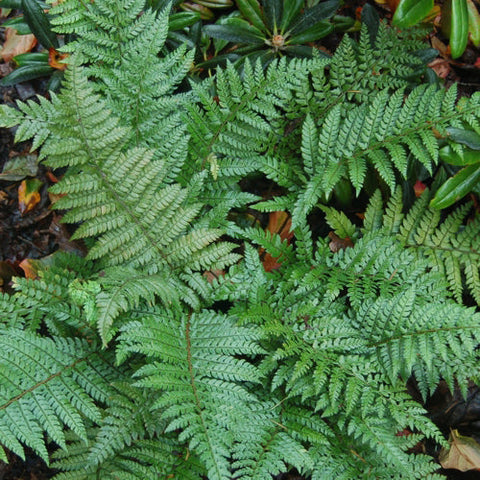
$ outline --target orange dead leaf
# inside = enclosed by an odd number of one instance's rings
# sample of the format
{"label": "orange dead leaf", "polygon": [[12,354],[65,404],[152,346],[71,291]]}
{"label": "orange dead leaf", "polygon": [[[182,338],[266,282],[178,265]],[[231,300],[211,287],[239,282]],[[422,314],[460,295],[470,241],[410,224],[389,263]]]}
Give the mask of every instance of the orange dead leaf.
{"label": "orange dead leaf", "polygon": [[22,181],[18,189],[18,193],[19,209],[22,215],[34,209],[35,206],[39,203],[41,198],[39,190],[42,185],[41,181],[37,179],[29,179]]}
{"label": "orange dead leaf", "polygon": [[26,278],[31,279],[36,279],[39,277],[38,273],[40,269],[39,262],[38,260],[30,259],[31,258],[27,258],[21,261],[19,265],[19,266],[24,272]]}
{"label": "orange dead leaf", "polygon": [[276,233],[280,235],[281,239],[290,241],[293,237],[294,233],[290,231],[291,225],[291,217],[286,212],[280,211],[269,213],[269,221],[266,229],[272,233]]}
{"label": "orange dead leaf", "polygon": [[209,271],[205,271],[203,274],[203,275],[207,280],[210,283],[222,276],[222,278],[225,274],[225,270],[220,270],[216,269],[218,270]]}
{"label": "orange dead leaf", "polygon": [[5,30],[5,41],[1,53],[2,58],[5,63],[10,62],[14,56],[25,53],[30,52],[37,43],[36,37],[32,34],[24,35],[18,35],[17,31],[13,28],[7,27]]}
{"label": "orange dead leaf", "polygon": [[416,198],[420,197],[425,190],[426,189],[426,185],[422,182],[419,180],[417,180],[414,186],[414,191]]}
{"label": "orange dead leaf", "polygon": [[46,172],[46,176],[50,182],[55,184],[58,183],[59,179],[49,170]]}
{"label": "orange dead leaf", "polygon": [[57,52],[54,48],[50,48],[49,51],[49,65],[53,68],[60,70],[64,70],[68,67],[66,63],[62,63],[62,59],[63,60],[68,57],[68,54],[63,54],[59,52]]}
{"label": "orange dead leaf", "polygon": [[61,251],[57,251],[49,255],[40,259],[36,259],[26,258],[20,262],[19,267],[24,271],[25,277],[31,279],[35,279],[39,278],[39,272],[40,272],[55,264],[57,258]]}
{"label": "orange dead leaf", "polygon": [[330,250],[334,253],[347,248],[355,246],[354,245],[352,241],[349,237],[343,238],[340,237],[332,231],[327,234],[331,241],[330,240],[329,246]]}

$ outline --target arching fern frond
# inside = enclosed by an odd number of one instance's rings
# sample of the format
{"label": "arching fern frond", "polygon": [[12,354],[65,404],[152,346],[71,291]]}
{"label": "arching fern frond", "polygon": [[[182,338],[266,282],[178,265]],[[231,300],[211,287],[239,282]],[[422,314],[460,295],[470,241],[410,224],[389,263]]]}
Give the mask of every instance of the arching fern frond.
{"label": "arching fern frond", "polygon": [[[202,204],[188,201],[188,190],[172,182],[165,186],[163,181],[168,175],[169,163],[161,159],[153,159],[151,151],[140,148],[127,149],[129,130],[121,126],[104,101],[94,93],[81,68],[73,66],[66,74],[67,85],[53,102],[56,113],[50,117],[41,154],[47,164],[54,167],[71,166],[64,178],[52,190],[58,194],[68,194],[57,202],[56,207],[69,210],[64,221],[83,222],[75,234],[76,238],[93,237],[97,239],[89,252],[89,258],[102,260],[104,265],[127,265],[145,268],[150,272],[158,272],[165,269],[180,270],[188,264],[194,269],[222,268],[238,258],[230,253],[234,245],[225,243],[218,245],[211,244],[220,237],[221,231],[213,229],[190,229],[189,225],[199,214]],[[25,123],[35,125],[45,122],[43,116],[38,118],[29,106],[19,105],[25,116]],[[10,122],[11,117],[18,119],[18,114],[4,109],[5,123]],[[31,135],[32,129],[27,129],[20,139],[24,139]]]}

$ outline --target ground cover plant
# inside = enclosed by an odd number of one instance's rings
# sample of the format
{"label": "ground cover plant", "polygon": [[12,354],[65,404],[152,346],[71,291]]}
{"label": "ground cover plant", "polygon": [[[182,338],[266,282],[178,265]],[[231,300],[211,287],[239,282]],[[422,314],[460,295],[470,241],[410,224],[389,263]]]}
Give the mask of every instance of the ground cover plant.
{"label": "ground cover plant", "polygon": [[[433,192],[446,180],[438,150],[452,138],[450,129],[479,131],[480,95],[457,102],[455,89],[446,90],[436,84],[419,86],[425,67],[419,40],[407,34],[402,38],[382,23],[363,29],[358,41],[345,37],[333,58],[274,60],[268,67],[246,60],[241,73],[231,64],[206,81],[184,82],[194,56],[185,46],[167,54],[168,10],[150,11],[143,0],[64,0],[51,11],[58,33],[75,34],[61,92],[1,110],[0,124],[17,127],[17,141],[31,139],[45,165],[66,170],[52,192],[60,197],[54,207],[65,211],[64,221],[78,225],[73,238],[85,240],[88,255],[59,254],[32,279],[15,279],[16,294],[0,297],[0,445],[22,457],[26,445],[59,470],[57,479],[266,479],[294,468],[308,479],[435,478],[438,465],[427,455],[411,451],[424,437],[445,446],[445,438],[405,388],[413,380],[424,401],[442,380],[466,393],[468,379],[477,380],[480,316],[473,304],[480,300],[478,221],[468,203],[444,212],[429,207],[430,191],[411,203],[406,195],[420,172],[429,173]],[[247,208],[266,213],[280,211],[291,213],[293,234],[286,239],[240,220]],[[364,202],[363,221],[352,222],[341,210],[352,205],[355,194]],[[248,190],[255,178],[273,186],[268,199]],[[277,260],[276,267],[266,272],[259,248]]]}

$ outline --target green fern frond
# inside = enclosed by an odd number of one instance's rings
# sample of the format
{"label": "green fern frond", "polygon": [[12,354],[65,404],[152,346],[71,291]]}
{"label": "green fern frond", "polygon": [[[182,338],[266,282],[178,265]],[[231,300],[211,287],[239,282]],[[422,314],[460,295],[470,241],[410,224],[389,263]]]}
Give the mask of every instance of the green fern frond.
{"label": "green fern frond", "polygon": [[[161,159],[154,160],[151,151],[138,148],[123,150],[129,136],[128,129],[121,127],[102,99],[94,93],[83,72],[76,66],[66,72],[67,85],[56,99],[54,116],[48,123],[49,133],[41,151],[41,157],[52,167],[71,166],[64,179],[52,189],[55,193],[68,195],[58,200],[57,207],[69,209],[65,221],[83,222],[75,234],[76,238],[93,237],[98,239],[89,252],[89,259],[103,259],[105,265],[127,264],[157,272],[166,268],[183,268],[192,259],[192,269],[220,268],[237,259],[230,252],[234,245],[225,244],[206,246],[220,237],[221,231],[209,229],[189,232],[189,224],[198,214],[201,208],[199,203],[186,204],[187,190],[176,184],[163,185],[163,180],[167,175],[168,163]],[[26,122],[41,123],[45,118],[31,118],[32,112],[25,108]]]}
{"label": "green fern frond", "polygon": [[162,417],[168,421],[167,432],[181,429],[180,440],[189,442],[190,447],[203,462],[207,469],[209,478],[221,480],[229,477],[229,453],[233,439],[224,422],[226,417],[239,416],[247,420],[251,404],[259,403],[257,399],[242,386],[239,382],[258,383],[260,379],[257,369],[245,360],[235,358],[235,354],[254,355],[263,351],[256,343],[259,339],[258,333],[252,328],[235,327],[227,317],[208,312],[193,314],[187,318],[180,318],[171,311],[166,311],[132,322],[123,328],[117,353],[119,359],[123,360],[130,352],[143,353],[152,361],[138,370],[136,376],[141,378],[136,385],[153,389],[161,394],[153,407],[163,410]]}
{"label": "green fern frond", "polygon": [[394,236],[407,248],[414,252],[417,259],[426,260],[432,268],[441,274],[457,302],[461,303],[463,295],[468,292],[479,305],[480,301],[480,280],[479,276],[480,260],[480,246],[478,239],[480,224],[478,218],[471,219],[465,224],[471,208],[468,204],[459,207],[448,215],[442,215],[437,211],[429,208],[428,203],[430,196],[428,191],[424,192],[407,213],[403,213],[402,192],[399,187],[394,193],[384,209],[379,192],[375,193],[366,211],[363,231]]}
{"label": "green fern frond", "polygon": [[[57,450],[53,455],[52,466],[63,472],[52,477],[56,480],[95,480],[99,478],[111,480],[156,480],[160,478],[166,478],[192,480],[200,480],[205,473],[203,466],[195,456],[184,451],[184,447],[173,439],[161,435],[161,438],[133,440],[130,445],[124,447],[99,465],[95,465],[88,462],[90,445],[82,441],[74,440],[68,444],[68,450]],[[95,442],[96,430],[92,428],[89,432],[91,436],[91,443]]]}
{"label": "green fern frond", "polygon": [[280,136],[275,126],[282,125],[283,112],[292,98],[292,90],[308,70],[308,62],[304,61],[286,63],[285,59],[279,62],[274,62],[265,72],[258,61],[253,67],[247,60],[242,78],[233,65],[228,65],[226,69],[218,72],[215,82],[215,92],[218,99],[218,105],[210,91],[206,86],[192,84],[193,90],[201,102],[201,109],[194,105],[187,107],[188,113],[187,120],[189,133],[191,137],[191,151],[194,156],[190,163],[204,167],[210,155],[215,155],[219,164],[218,179],[229,178],[235,179],[252,171],[258,170],[269,147]]}
{"label": "green fern frond", "polygon": [[107,355],[100,355],[97,350],[97,346],[82,339],[54,338],[43,338],[33,333],[16,329],[3,329],[0,334],[1,354],[1,399],[0,412],[1,433],[0,443],[24,458],[22,443],[30,447],[48,463],[48,454],[45,443],[44,430],[60,447],[66,447],[64,427],[68,428],[86,441],[85,419],[100,421],[100,412],[94,401],[104,401],[111,391],[109,382],[118,377],[119,371],[113,368]]}

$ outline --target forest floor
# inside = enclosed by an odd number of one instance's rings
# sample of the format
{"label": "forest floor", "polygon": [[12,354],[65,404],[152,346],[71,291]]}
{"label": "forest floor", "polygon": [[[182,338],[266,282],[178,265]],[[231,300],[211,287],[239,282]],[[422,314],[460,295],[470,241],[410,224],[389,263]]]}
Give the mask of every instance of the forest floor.
{"label": "forest floor", "polygon": [[[37,154],[29,151],[29,144],[13,144],[14,129],[0,129],[0,198],[0,291],[10,293],[12,276],[30,276],[36,270],[36,261],[48,262],[49,255],[58,250],[76,251],[81,255],[84,251],[82,244],[70,241],[70,233],[67,226],[61,223],[61,213],[50,209],[52,198],[47,189],[61,176],[62,172],[53,172],[37,164]],[[426,406],[432,418],[444,432],[456,429],[480,442],[480,390],[476,385],[471,386],[467,400],[463,400],[459,394],[452,394],[441,384],[436,393],[429,401]],[[457,82],[461,95],[469,95],[480,89],[480,51],[469,46],[463,57],[454,62],[444,51],[431,65],[448,86]],[[9,465],[0,463],[0,480],[41,480],[52,478],[55,473],[39,458],[27,450],[27,456],[25,461],[9,453]],[[17,100],[26,100],[38,94],[46,95],[46,80],[38,80],[9,87],[0,87],[0,102],[11,105]],[[480,471],[462,473],[457,470],[443,471],[448,479],[469,480],[480,479]],[[418,445],[418,451],[439,455],[433,445]],[[12,71],[11,63],[0,63],[0,78]],[[304,477],[291,473],[279,476],[276,480],[300,480]],[[432,35],[429,39],[433,47],[442,50],[441,40]],[[339,42],[339,38],[330,38],[328,48],[332,51]],[[379,8],[381,15],[388,17],[388,12]],[[411,386],[411,393],[415,396],[415,389]],[[0,35],[0,44],[5,40]]]}

